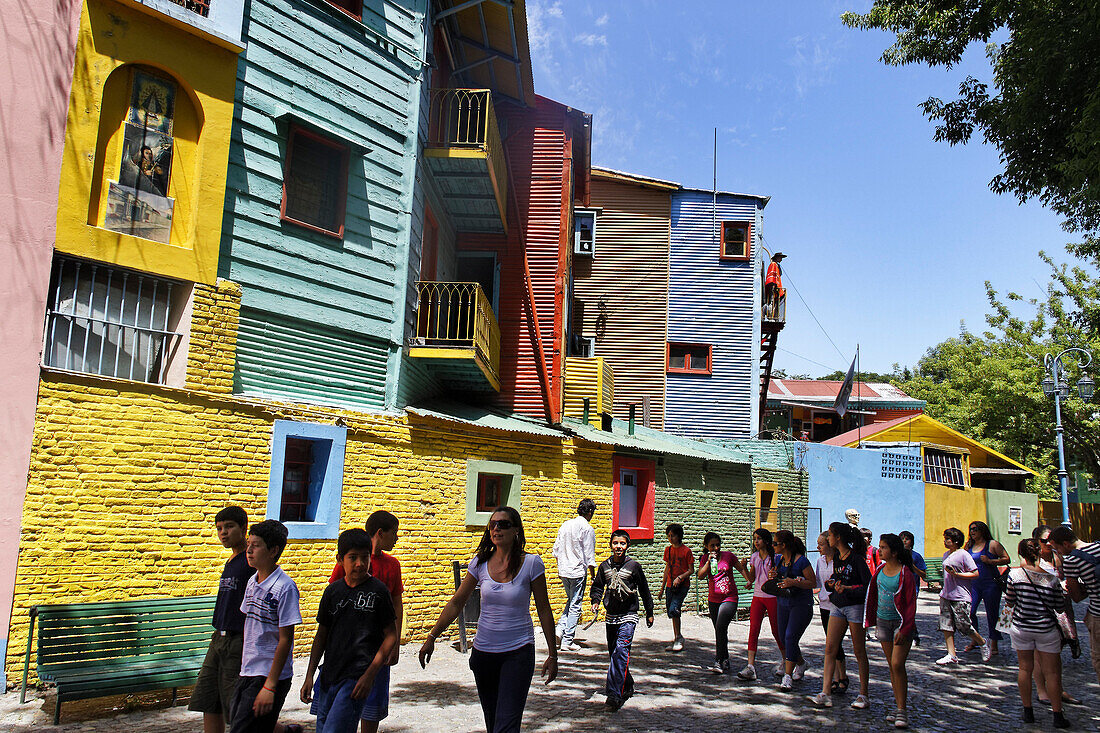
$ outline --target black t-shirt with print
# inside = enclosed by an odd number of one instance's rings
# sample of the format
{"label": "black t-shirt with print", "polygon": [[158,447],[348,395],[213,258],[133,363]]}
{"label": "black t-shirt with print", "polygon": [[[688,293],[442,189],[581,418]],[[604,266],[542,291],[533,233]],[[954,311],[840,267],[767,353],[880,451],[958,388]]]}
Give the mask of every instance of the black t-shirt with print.
{"label": "black t-shirt with print", "polygon": [[867,586],[871,578],[871,573],[862,553],[850,552],[847,558],[842,560],[839,556],[834,558],[832,580],[844,586],[845,590],[841,593],[831,593],[829,599],[833,604],[839,607],[844,607],[864,604],[866,595]]}
{"label": "black t-shirt with print", "polygon": [[245,552],[240,552],[226,563],[221,576],[212,621],[214,628],[220,631],[242,633],[246,617],[240,610],[248,581],[257,571],[248,564]]}
{"label": "black t-shirt with print", "polygon": [[343,578],[327,585],[318,607],[317,622],[327,628],[328,634],[321,677],[321,683],[327,686],[343,680],[361,676],[371,664],[383,641],[385,628],[396,619],[391,597],[385,584],[370,576],[365,581],[351,589]]}

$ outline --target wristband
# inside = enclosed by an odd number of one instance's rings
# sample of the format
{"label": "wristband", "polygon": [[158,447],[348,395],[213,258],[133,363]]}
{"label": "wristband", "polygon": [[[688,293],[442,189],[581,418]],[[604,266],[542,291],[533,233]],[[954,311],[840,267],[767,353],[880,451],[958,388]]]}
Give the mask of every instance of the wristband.
{"label": "wristband", "polygon": [[275,693],[275,690],[266,686],[266,684],[264,684],[262,689],[270,692]]}

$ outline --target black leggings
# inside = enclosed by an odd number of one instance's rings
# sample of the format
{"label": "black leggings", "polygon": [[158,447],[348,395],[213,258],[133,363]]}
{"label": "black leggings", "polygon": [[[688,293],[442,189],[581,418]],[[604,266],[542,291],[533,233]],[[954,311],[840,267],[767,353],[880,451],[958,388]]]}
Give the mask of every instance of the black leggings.
{"label": "black leggings", "polygon": [[518,733],[521,728],[521,721],[535,666],[535,644],[528,644],[513,651],[494,653],[472,650],[469,663],[473,673],[486,724],[487,733]]}
{"label": "black leggings", "polygon": [[[830,615],[830,611],[824,609],[820,609],[820,616],[823,628],[824,628],[827,636]],[[845,657],[843,649],[843,638],[842,641],[842,645],[838,649],[836,657],[836,661],[843,661]]]}
{"label": "black leggings", "polygon": [[738,603],[734,601],[726,601],[721,603],[708,602],[709,615],[715,630],[716,646],[716,661],[724,661],[729,659],[728,644],[728,627],[735,617]]}

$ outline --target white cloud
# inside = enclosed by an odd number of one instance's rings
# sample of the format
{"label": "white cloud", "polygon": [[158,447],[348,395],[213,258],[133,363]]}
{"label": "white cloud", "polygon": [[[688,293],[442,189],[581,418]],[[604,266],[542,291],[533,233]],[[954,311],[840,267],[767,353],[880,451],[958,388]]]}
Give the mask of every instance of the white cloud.
{"label": "white cloud", "polygon": [[609,21],[609,13],[605,13],[595,20],[594,25],[600,27],[607,25]]}
{"label": "white cloud", "polygon": [[591,47],[601,46],[604,47],[608,46],[606,35],[600,34],[601,35],[587,33],[576,36],[575,41],[583,45]]}
{"label": "white cloud", "polygon": [[560,18],[564,16],[560,1],[557,1],[545,9],[546,14],[551,17]]}
{"label": "white cloud", "polygon": [[800,98],[812,88],[826,85],[832,81],[832,70],[838,61],[836,56],[824,37],[811,39],[804,35],[791,38],[790,44],[794,49],[794,53],[788,63],[794,68],[794,90]]}

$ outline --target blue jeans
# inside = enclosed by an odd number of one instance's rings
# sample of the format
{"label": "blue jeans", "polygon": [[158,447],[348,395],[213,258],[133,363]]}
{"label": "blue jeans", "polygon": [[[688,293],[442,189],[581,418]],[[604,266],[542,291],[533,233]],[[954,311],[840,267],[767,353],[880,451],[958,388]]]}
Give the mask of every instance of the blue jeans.
{"label": "blue jeans", "polygon": [[681,618],[683,603],[687,597],[690,587],[688,582],[684,581],[679,586],[666,588],[665,593],[666,609],[667,613],[670,618]]}
{"label": "blue jeans", "polygon": [[976,631],[978,627],[977,618],[977,610],[979,605],[984,602],[987,621],[989,640],[994,641],[1001,641],[1002,635],[995,627],[1000,614],[1001,591],[995,579],[986,579],[982,578],[975,581],[972,587],[971,624]]}
{"label": "blue jeans", "polygon": [[512,651],[495,653],[483,652],[475,647],[471,652],[469,664],[473,674],[488,733],[519,733],[524,709],[535,667],[535,644],[528,644]]}
{"label": "blue jeans", "polygon": [[606,634],[607,646],[610,660],[606,683],[606,695],[613,700],[625,700],[631,697],[634,691],[634,681],[629,671],[630,650],[636,626],[633,622],[618,624],[606,624]]}
{"label": "blue jeans", "polygon": [[354,700],[351,696],[357,682],[357,678],[346,678],[327,686],[318,681],[314,688],[315,707],[317,719],[316,733],[353,733],[357,731],[365,699]]}
{"label": "blue jeans", "polygon": [[556,634],[562,637],[562,647],[572,643],[578,623],[580,619],[586,585],[587,575],[579,578],[572,578],[560,577],[567,599],[565,608],[556,628]]}
{"label": "blue jeans", "polygon": [[811,622],[813,615],[813,606],[805,604],[793,604],[785,603],[786,599],[780,598],[778,604],[778,626],[780,637],[784,641],[785,659],[797,663],[804,662],[799,646],[799,642]]}

